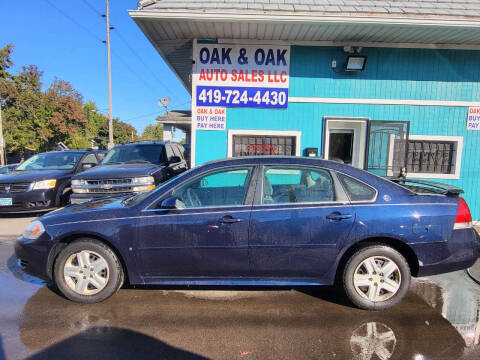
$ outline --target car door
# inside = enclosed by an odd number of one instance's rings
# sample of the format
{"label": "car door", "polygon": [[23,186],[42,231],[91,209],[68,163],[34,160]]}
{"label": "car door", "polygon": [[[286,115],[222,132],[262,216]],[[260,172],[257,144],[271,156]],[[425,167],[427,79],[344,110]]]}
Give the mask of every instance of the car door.
{"label": "car door", "polygon": [[249,256],[255,276],[280,279],[311,279],[318,282],[332,266],[342,244],[347,238],[354,222],[355,213],[337,179],[334,173],[322,168],[297,166],[265,166],[261,171],[255,204],[252,209],[252,215],[250,225]]}
{"label": "car door", "polygon": [[154,282],[156,278],[182,278],[229,277],[245,276],[249,274],[248,251],[248,227],[254,190],[252,182],[254,175],[254,166],[239,166],[208,171],[176,186],[168,195],[176,196],[178,206],[174,209],[160,209],[161,200],[139,218],[137,256],[142,274],[146,280]]}

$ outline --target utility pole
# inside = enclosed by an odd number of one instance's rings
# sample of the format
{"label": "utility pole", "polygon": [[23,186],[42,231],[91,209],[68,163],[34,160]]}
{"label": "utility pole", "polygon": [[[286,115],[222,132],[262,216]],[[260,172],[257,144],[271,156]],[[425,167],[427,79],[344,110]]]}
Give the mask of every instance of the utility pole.
{"label": "utility pole", "polygon": [[5,144],[3,134],[3,128],[2,113],[1,102],[0,104],[0,164],[1,166],[5,165],[4,158],[5,157],[4,154]]}
{"label": "utility pole", "polygon": [[112,103],[111,79],[111,65],[110,42],[110,30],[109,7],[109,0],[106,0],[106,16],[107,38],[106,42],[107,44],[107,55],[108,77],[108,81],[109,103],[109,135],[108,150],[114,147],[113,138],[113,126]]}

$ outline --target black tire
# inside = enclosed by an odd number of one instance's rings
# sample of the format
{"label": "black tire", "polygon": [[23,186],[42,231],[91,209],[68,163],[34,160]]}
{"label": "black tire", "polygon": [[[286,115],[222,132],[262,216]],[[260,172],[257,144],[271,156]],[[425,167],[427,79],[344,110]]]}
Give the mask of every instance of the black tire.
{"label": "black tire", "polygon": [[[361,249],[352,255],[345,265],[342,276],[342,280],[343,288],[349,300],[356,306],[362,309],[371,310],[383,310],[396,305],[402,300],[407,293],[410,285],[411,277],[410,268],[405,258],[396,250],[388,246],[379,244],[369,246]],[[399,286],[397,291],[389,293],[381,290],[384,294],[386,300],[373,301],[364,296],[359,291],[363,289],[368,289],[368,287],[360,287],[358,292],[354,285],[354,274],[361,265],[363,261],[372,257],[386,258],[394,263],[398,269],[396,273]],[[387,283],[389,280],[377,280],[382,278],[377,277],[368,279],[377,285],[381,281]]]}
{"label": "black tire", "polygon": [[[121,288],[124,280],[124,273],[121,263],[115,253],[106,245],[98,240],[87,238],[83,238],[73,242],[68,245],[60,252],[55,261],[54,268],[54,280],[56,285],[62,294],[67,298],[73,301],[83,303],[94,303],[103,301],[111,296]],[[73,255],[84,250],[96,253],[102,257],[108,265],[108,279],[104,287],[97,293],[89,295],[84,295],[75,291],[68,285],[64,275],[64,268],[67,261]]]}
{"label": "black tire", "polygon": [[70,186],[68,184],[64,184],[58,188],[55,200],[55,206],[57,207],[61,207],[69,204],[70,200],[71,190]]}

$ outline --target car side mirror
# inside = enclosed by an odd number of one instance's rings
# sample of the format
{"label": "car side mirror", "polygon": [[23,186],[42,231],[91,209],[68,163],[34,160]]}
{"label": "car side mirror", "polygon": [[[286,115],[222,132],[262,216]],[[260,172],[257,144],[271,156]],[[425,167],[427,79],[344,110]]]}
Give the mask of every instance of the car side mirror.
{"label": "car side mirror", "polygon": [[176,163],[181,162],[181,158],[177,156],[172,156],[171,158],[170,156],[169,162],[172,163]]}
{"label": "car side mirror", "polygon": [[169,196],[161,201],[160,206],[161,209],[176,209],[177,207],[177,202],[178,198],[174,196]]}
{"label": "car side mirror", "polygon": [[92,163],[83,163],[81,167],[82,171],[85,170],[90,169],[97,165],[98,164]]}

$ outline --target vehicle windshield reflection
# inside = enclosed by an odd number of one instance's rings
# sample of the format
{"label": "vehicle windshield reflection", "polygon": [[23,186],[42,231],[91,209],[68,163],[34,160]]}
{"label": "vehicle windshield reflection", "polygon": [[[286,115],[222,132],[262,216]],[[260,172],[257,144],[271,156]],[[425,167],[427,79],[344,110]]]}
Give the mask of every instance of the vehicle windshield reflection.
{"label": "vehicle windshield reflection", "polygon": [[83,153],[61,152],[56,152],[52,153],[44,153],[35,155],[30,158],[21,164],[16,168],[16,171],[41,170],[69,170],[73,169],[81,157],[82,157]]}

